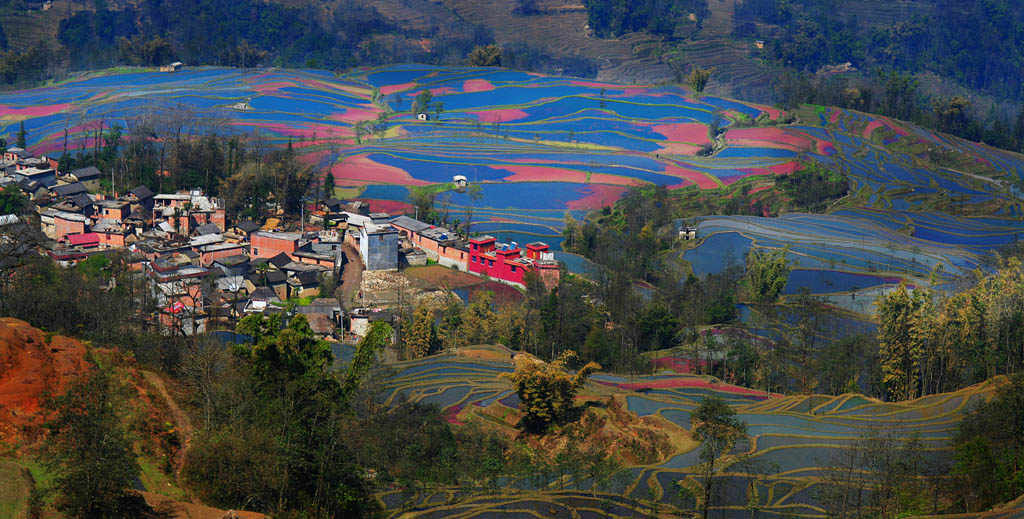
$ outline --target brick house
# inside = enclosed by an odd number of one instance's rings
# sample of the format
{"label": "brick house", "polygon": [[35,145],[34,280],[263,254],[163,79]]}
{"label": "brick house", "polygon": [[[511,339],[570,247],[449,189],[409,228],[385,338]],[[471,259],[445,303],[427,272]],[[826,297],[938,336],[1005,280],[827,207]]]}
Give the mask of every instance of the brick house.
{"label": "brick house", "polygon": [[299,249],[303,237],[301,233],[295,233],[264,231],[258,231],[251,234],[250,238],[251,254],[252,258],[271,258],[280,254],[284,254],[290,257]]}
{"label": "brick house", "polygon": [[84,234],[89,230],[88,218],[80,214],[64,212],[58,212],[53,215],[53,222],[54,226],[53,235],[48,237],[60,242],[66,235],[73,234]]}
{"label": "brick house", "polygon": [[461,241],[457,240],[454,233],[443,227],[438,227],[404,216],[400,216],[391,220],[392,227],[396,229],[402,237],[406,238],[415,246],[426,252],[428,258],[445,266],[457,268],[464,271],[468,270],[470,251]]}

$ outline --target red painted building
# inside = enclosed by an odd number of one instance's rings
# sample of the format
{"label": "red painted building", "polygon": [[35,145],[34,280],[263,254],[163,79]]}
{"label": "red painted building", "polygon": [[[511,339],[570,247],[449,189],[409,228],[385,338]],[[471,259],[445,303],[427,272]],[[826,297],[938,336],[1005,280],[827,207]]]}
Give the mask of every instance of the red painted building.
{"label": "red painted building", "polygon": [[469,239],[470,259],[468,266],[468,271],[522,286],[524,285],[523,278],[527,271],[537,271],[547,283],[552,271],[557,284],[558,263],[548,254],[549,246],[541,242],[535,242],[528,245],[525,252],[514,243],[510,244],[499,244],[495,238],[490,236],[484,236]]}

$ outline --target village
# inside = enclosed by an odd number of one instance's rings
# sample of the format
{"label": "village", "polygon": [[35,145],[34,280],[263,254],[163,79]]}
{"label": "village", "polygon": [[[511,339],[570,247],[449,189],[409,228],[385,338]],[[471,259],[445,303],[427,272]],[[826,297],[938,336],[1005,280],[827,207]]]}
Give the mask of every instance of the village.
{"label": "village", "polygon": [[[10,146],[0,162],[0,189],[18,188],[32,203],[28,216],[0,215],[0,238],[16,244],[20,254],[43,253],[59,265],[71,268],[96,256],[120,255],[122,262],[148,282],[158,309],[150,318],[164,333],[187,335],[232,328],[240,318],[252,314],[305,315],[315,333],[326,339],[356,341],[365,335],[374,319],[398,320],[403,303],[432,298],[438,302],[448,296],[448,288],[412,283],[402,274],[407,268],[433,266],[516,290],[525,288],[525,275],[533,271],[547,287],[557,285],[561,269],[547,243],[501,243],[490,235],[457,236],[456,232],[402,215],[372,212],[368,203],[330,198],[308,203],[300,222],[283,222],[283,215],[270,209],[264,221],[228,218],[223,201],[196,189],[161,194],[142,184],[122,193],[104,194],[100,184],[104,174],[94,166],[59,172],[59,160]],[[32,228],[36,240],[8,231],[17,226]]]}

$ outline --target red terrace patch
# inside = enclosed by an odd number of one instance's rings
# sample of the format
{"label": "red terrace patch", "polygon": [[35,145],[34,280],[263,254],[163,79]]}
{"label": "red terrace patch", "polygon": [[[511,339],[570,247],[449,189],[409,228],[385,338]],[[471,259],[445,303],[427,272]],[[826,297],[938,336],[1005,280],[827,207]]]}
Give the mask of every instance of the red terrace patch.
{"label": "red terrace patch", "polygon": [[903,136],[908,136],[909,132],[900,125],[896,123],[891,119],[887,117],[881,116],[876,116],[879,120],[883,121],[884,124],[898,135]]}
{"label": "red terrace patch", "polygon": [[592,184],[584,187],[592,191],[591,193],[577,200],[570,201],[566,204],[566,208],[572,210],[595,209],[600,209],[601,207],[610,206],[623,197],[628,190],[619,186]]}
{"label": "red terrace patch", "polygon": [[409,95],[414,97],[425,91],[429,91],[432,95],[437,96],[447,95],[449,94],[458,93],[454,88],[450,87],[439,87],[437,88],[425,89],[418,91],[410,93]]}
{"label": "red terrace patch", "polygon": [[20,108],[14,107],[7,105],[0,105],[0,113],[7,116],[33,118],[47,116],[59,113],[71,109],[72,105],[68,103],[60,104],[35,106]]}
{"label": "red terrace patch", "polygon": [[695,367],[706,368],[707,364],[707,360],[700,360],[694,361],[690,359],[683,359],[672,357],[664,357],[660,358],[652,359],[652,365],[656,368],[666,368],[678,373],[695,373]]}
{"label": "red terrace patch", "polygon": [[480,92],[485,91],[490,91],[495,89],[495,87],[490,81],[482,79],[473,79],[467,80],[463,83],[462,89],[464,93]]}
{"label": "red terrace patch", "polygon": [[413,178],[408,172],[399,168],[377,163],[370,159],[365,155],[357,155],[347,159],[343,162],[335,165],[331,169],[331,173],[336,180],[345,180],[338,184],[351,185],[359,185],[369,183],[379,183],[412,186],[428,185],[431,183]]}
{"label": "red terrace patch", "polygon": [[841,111],[834,109],[830,109],[829,123],[833,124],[837,124],[841,115]]}
{"label": "red terrace patch", "polygon": [[706,144],[711,142],[708,133],[708,127],[700,123],[685,123],[681,124],[674,124],[656,125],[651,127],[652,130],[666,137],[668,140],[673,141],[696,144]]}
{"label": "red terrace patch", "polygon": [[294,83],[281,81],[280,82],[262,83],[253,84],[253,89],[257,92],[263,95],[274,94],[279,93],[280,89],[285,88],[289,88],[297,86]]}
{"label": "red terrace patch", "polygon": [[384,86],[380,88],[381,95],[389,95],[393,93],[398,92],[409,90],[416,87],[418,83],[412,82],[407,83]]}
{"label": "red terrace patch", "polygon": [[[718,182],[702,172],[690,169],[670,165],[665,168],[664,174],[675,176],[687,180],[702,189],[712,189],[720,187]],[[677,187],[685,187],[688,183],[680,183]],[[675,186],[670,186],[670,188],[675,188]]]}
{"label": "red terrace patch", "polygon": [[735,129],[727,131],[725,135],[725,140],[736,141],[754,141],[770,146],[776,147],[780,144],[797,149],[806,148],[813,146],[813,140],[807,135],[794,132],[789,132],[779,128],[746,128],[744,129]]}
{"label": "red terrace patch", "polygon": [[378,118],[379,110],[367,110],[355,108],[346,108],[344,112],[331,115],[329,119],[348,122],[354,122],[374,120]]}
{"label": "red terrace patch", "polygon": [[751,106],[758,109],[767,114],[771,120],[779,120],[784,112],[784,111],[770,106],[753,104],[749,106]]}
{"label": "red terrace patch", "polygon": [[363,199],[355,199],[368,204],[370,212],[379,212],[388,213],[393,215],[410,213],[414,210],[412,205],[408,203],[399,201],[389,200]]}
{"label": "red terrace patch", "polygon": [[486,123],[501,122],[505,122],[522,119],[527,117],[530,115],[522,110],[512,109],[504,109],[502,110],[492,110],[477,112],[467,112],[471,115],[475,115],[482,122]]}
{"label": "red terrace patch", "polygon": [[459,404],[454,406],[447,408],[444,413],[445,419],[449,424],[456,425],[463,425],[465,424],[456,417],[462,409],[464,405]]}
{"label": "red terrace patch", "polygon": [[589,179],[587,172],[573,169],[552,167],[511,165],[497,165],[489,167],[492,169],[512,172],[513,174],[502,179],[511,182],[538,182],[551,181],[581,183],[606,184],[628,186],[634,183],[635,179],[609,174],[590,174]]}
{"label": "red terrace patch", "polygon": [[792,173],[799,170],[803,168],[802,164],[796,160],[770,166],[768,168],[771,172],[779,175],[788,174]]}

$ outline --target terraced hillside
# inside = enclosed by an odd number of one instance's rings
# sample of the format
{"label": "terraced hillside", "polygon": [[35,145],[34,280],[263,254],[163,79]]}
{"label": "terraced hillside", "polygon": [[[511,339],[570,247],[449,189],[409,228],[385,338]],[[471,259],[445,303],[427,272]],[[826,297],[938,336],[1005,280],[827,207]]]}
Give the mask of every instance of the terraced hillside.
{"label": "terraced hillside", "polygon": [[[459,174],[482,186],[482,199],[474,202],[464,193],[451,192],[452,216],[466,220],[471,202],[475,207],[473,230],[524,243],[540,238],[558,245],[567,210],[576,217],[614,202],[635,182],[664,185],[672,189],[712,189],[790,173],[809,160],[847,173],[853,194],[826,215],[786,215],[780,218],[714,217],[699,221],[697,245],[674,256],[681,270],[707,274],[742,259],[749,248],[786,248],[794,266],[788,291],[805,286],[851,310],[868,313],[875,296],[903,279],[913,285],[927,284],[935,269],[942,284],[977,268],[992,250],[1017,239],[1024,231],[1018,186],[1024,171],[1022,157],[889,119],[847,110],[808,106],[797,113],[798,123],[778,126],[779,110],[666,86],[635,86],[493,69],[431,67],[408,65],[356,71],[340,76],[314,71],[195,69],[176,74],[145,72],[92,75],[49,88],[0,95],[1,130],[11,142],[21,120],[25,122],[33,149],[41,154],[61,151],[64,127],[69,128],[72,150],[80,134],[103,123],[129,125],[131,117],[142,110],[186,104],[200,113],[225,117],[233,130],[266,132],[280,143],[295,139],[307,160],[330,170],[337,185],[355,188],[361,198],[384,201],[396,208],[407,202],[409,186],[443,185]],[[427,88],[444,109],[421,122],[412,111],[415,97]],[[696,156],[701,147],[712,142],[708,128],[718,117],[725,129],[713,156]]]}
{"label": "terraced hillside", "polygon": [[[724,483],[722,505],[711,510],[714,517],[746,518],[754,507],[759,514],[821,517],[820,489],[829,467],[838,465],[842,451],[870,434],[894,434],[898,438],[918,438],[929,461],[940,466],[951,463],[948,442],[965,407],[992,394],[994,384],[983,384],[955,392],[899,403],[885,403],[850,394],[837,397],[817,396],[779,396],[692,376],[658,375],[627,378],[601,374],[592,377],[579,399],[600,402],[600,408],[612,413],[618,404],[649,421],[683,429],[684,434],[673,436],[671,454],[655,462],[628,466],[630,477],[615,488],[595,486],[586,476],[561,480],[552,475],[529,481],[508,481],[505,490],[483,496],[452,495],[444,505],[426,496],[414,497],[423,501],[408,503],[409,496],[396,492],[384,495],[384,500],[397,511],[413,509],[406,517],[496,517],[500,510],[512,517],[530,517],[530,510],[568,515],[571,508],[579,517],[604,518],[601,500],[612,500],[612,516],[635,516],[656,507],[671,512],[680,482],[700,489],[698,445],[689,439],[690,414],[709,394],[724,398],[748,427],[749,441],[739,443],[726,457],[721,474]],[[484,361],[477,352],[470,356],[441,356],[397,365],[388,385],[391,399],[404,398],[439,405],[453,424],[480,422],[514,431],[520,402],[509,383],[497,376],[513,369],[509,360]]]}

